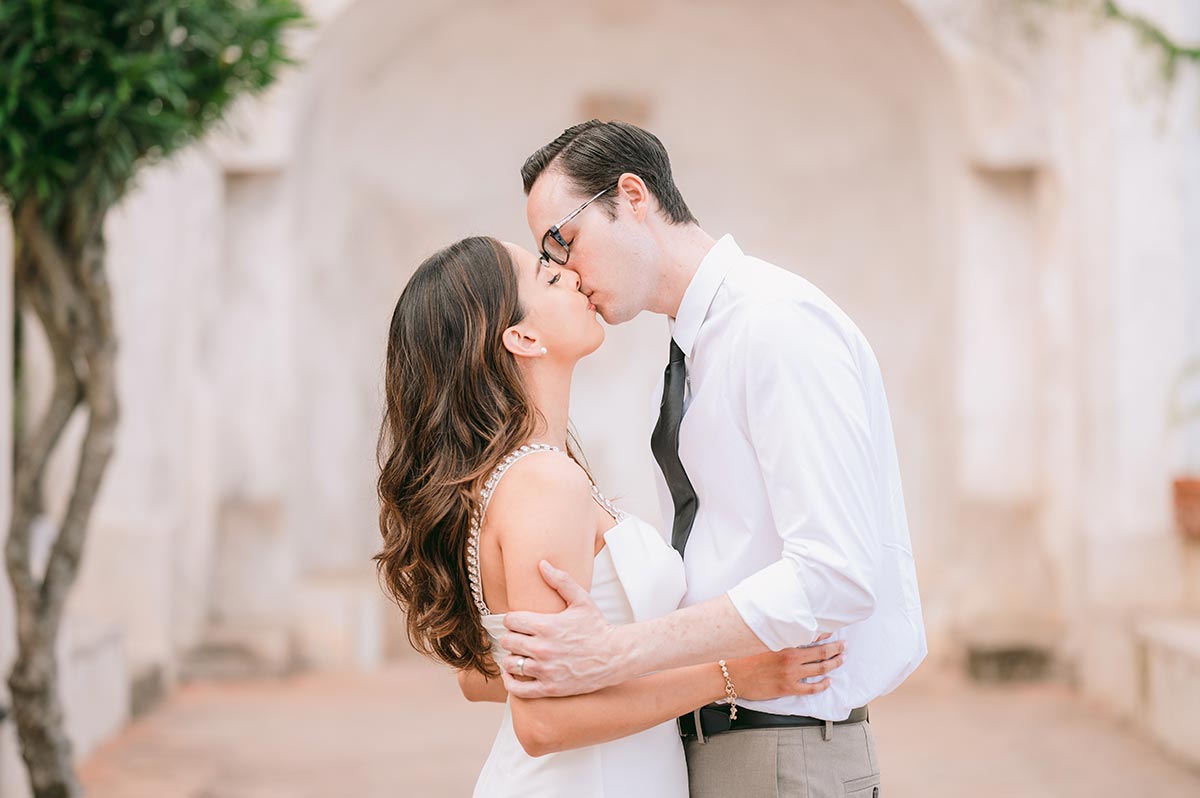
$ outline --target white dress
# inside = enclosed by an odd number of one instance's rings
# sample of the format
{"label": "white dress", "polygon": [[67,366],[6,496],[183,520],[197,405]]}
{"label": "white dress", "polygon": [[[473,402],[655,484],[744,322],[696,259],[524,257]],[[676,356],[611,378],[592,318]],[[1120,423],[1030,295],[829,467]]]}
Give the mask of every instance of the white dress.
{"label": "white dress", "polygon": [[[531,757],[524,751],[514,732],[508,703],[491,751],[483,767],[472,795],[479,798],[688,798],[687,770],[683,749],[674,720],[617,740],[583,748]],[[604,534],[605,545],[595,557],[590,595],[610,623],[624,624],[664,615],[676,609],[686,590],[682,561],[653,526],[612,506],[593,486],[593,496],[618,522]],[[510,466],[522,457],[541,451],[561,451],[554,447],[534,444],[514,452],[499,466],[488,481],[473,522],[468,561],[474,599],[492,643],[492,654],[498,663],[507,653],[497,643],[505,631],[502,614],[491,614],[483,600],[478,567],[478,537],[482,519],[497,483]]]}

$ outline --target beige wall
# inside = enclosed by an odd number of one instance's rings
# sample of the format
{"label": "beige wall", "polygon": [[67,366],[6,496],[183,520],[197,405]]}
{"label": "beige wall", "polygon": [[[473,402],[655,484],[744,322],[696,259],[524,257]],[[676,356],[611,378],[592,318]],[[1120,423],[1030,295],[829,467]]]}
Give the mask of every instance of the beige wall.
{"label": "beige wall", "polygon": [[[375,433],[374,401],[387,318],[408,273],[431,250],[463,235],[485,231],[529,246],[517,169],[530,151],[594,110],[628,106],[669,145],[680,186],[702,222],[712,234],[734,233],[744,249],[806,275],[844,305],[875,343],[889,381],[918,549],[933,552],[947,534],[955,430],[942,423],[951,410],[955,218],[952,175],[958,164],[954,131],[959,122],[948,69],[915,19],[898,4],[821,4],[804,14],[788,4],[762,4],[753,15],[737,4],[655,4],[615,11],[550,3],[478,4],[442,10],[363,1],[330,28],[311,58],[311,85],[299,114],[296,168],[301,286],[316,323],[297,333],[309,354],[305,417],[328,425],[343,448],[324,447],[297,499],[312,503],[301,545],[318,560],[360,558],[378,545],[370,500],[344,501],[344,473],[365,473],[362,458]],[[667,334],[662,319],[647,316],[609,332],[607,344],[577,374],[573,414],[599,479],[633,511],[658,518],[647,439]],[[537,31],[554,42],[571,42],[569,57],[518,45],[519,37],[496,31]],[[337,358],[346,350],[374,353],[375,357]],[[329,418],[331,406],[355,409]],[[361,324],[344,323],[356,308]],[[331,537],[336,522],[347,534]]]}

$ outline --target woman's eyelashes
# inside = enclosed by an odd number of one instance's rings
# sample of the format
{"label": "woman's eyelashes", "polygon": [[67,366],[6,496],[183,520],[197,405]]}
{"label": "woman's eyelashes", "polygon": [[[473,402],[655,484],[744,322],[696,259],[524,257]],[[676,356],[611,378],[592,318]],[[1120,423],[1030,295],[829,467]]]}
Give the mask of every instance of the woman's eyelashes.
{"label": "woman's eyelashes", "polygon": [[563,273],[559,272],[554,274],[554,276],[548,281],[548,285],[555,285],[561,278],[562,274]]}

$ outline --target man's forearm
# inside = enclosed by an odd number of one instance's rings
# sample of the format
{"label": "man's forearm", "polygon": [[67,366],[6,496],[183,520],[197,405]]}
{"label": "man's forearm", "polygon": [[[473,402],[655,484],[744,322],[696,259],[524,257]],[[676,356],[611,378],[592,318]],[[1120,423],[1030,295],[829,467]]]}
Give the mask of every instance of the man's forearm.
{"label": "man's forearm", "polygon": [[747,625],[727,595],[723,594],[705,602],[675,611],[665,616],[638,623],[615,627],[613,631],[618,651],[619,671],[622,681],[657,671],[711,662],[718,660],[763,653],[769,650]]}

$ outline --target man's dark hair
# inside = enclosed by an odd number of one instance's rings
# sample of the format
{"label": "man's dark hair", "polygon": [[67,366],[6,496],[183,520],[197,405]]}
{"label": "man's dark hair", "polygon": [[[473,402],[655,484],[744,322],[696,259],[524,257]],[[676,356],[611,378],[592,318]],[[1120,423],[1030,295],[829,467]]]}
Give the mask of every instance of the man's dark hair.
{"label": "man's dark hair", "polygon": [[[697,223],[696,219],[688,208],[673,179],[668,154],[661,141],[654,135],[636,126],[618,121],[604,122],[593,119],[567,129],[553,141],[539,149],[527,159],[521,171],[525,193],[528,195],[537,179],[548,169],[554,169],[565,175],[582,195],[591,196],[614,184],[622,174],[627,172],[638,175],[657,199],[664,216],[672,224]],[[610,216],[614,215],[615,197],[606,195],[597,200],[597,204],[603,204]]]}

